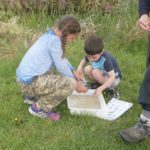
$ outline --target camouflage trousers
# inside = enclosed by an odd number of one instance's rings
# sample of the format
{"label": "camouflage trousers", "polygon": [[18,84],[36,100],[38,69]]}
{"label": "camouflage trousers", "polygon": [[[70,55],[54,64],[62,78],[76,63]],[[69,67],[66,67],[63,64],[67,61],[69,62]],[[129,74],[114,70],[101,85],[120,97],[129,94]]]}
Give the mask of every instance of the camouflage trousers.
{"label": "camouflage trousers", "polygon": [[30,84],[24,84],[20,82],[18,82],[19,85],[23,94],[26,95],[31,96],[35,96],[39,98],[38,102],[37,100],[37,105],[42,109],[47,112],[52,110],[52,109],[58,105],[71,94],[74,89],[75,91],[76,84],[75,80],[71,78],[67,77],[64,77],[60,75],[52,74],[44,74],[46,75],[39,76]]}

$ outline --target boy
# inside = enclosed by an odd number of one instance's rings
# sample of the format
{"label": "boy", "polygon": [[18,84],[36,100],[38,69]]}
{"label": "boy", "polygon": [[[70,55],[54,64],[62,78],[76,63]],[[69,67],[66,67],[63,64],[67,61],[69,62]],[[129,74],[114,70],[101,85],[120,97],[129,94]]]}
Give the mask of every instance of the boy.
{"label": "boy", "polygon": [[[77,70],[76,74],[78,74],[78,80],[83,80],[82,75],[84,73],[86,75],[95,82],[99,84],[99,86],[95,91],[94,95],[97,96],[105,90],[108,89],[108,88],[113,90],[114,92],[114,88],[119,84],[121,77],[121,72],[117,62],[113,56],[109,53],[103,50],[103,42],[101,38],[94,34],[92,34],[87,37],[85,41],[84,49],[87,55],[85,57],[80,63]],[[119,93],[114,93],[115,98],[119,98]],[[90,61],[91,65],[87,65]]]}

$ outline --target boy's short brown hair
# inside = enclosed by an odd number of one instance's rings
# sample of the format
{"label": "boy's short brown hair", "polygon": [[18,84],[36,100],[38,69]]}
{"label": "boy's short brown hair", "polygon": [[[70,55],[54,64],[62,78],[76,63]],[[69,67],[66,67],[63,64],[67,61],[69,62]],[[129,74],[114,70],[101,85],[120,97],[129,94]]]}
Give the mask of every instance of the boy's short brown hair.
{"label": "boy's short brown hair", "polygon": [[103,42],[102,38],[97,36],[98,35],[92,34],[91,34],[87,36],[85,40],[84,49],[87,54],[90,55],[100,54],[103,50]]}

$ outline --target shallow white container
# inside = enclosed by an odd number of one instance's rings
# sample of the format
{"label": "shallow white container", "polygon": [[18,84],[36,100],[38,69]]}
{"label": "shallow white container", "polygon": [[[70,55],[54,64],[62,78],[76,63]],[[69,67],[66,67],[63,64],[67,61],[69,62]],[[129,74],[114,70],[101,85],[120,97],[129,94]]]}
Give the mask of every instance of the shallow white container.
{"label": "shallow white container", "polygon": [[81,114],[87,114],[97,116],[97,115],[100,111],[106,107],[106,104],[104,98],[102,94],[99,96],[93,96],[93,94],[95,90],[90,90],[92,89],[88,90],[88,92],[84,94],[85,93],[79,93],[75,91],[72,94],[72,95],[67,98],[68,107],[71,113],[74,114],[72,113]]}

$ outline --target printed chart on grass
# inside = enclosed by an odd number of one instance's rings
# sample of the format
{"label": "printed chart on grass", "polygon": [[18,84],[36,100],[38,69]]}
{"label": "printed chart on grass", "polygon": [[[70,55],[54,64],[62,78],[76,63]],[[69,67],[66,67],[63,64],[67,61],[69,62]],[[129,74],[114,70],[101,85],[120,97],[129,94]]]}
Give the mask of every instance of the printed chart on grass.
{"label": "printed chart on grass", "polygon": [[114,120],[121,116],[123,114],[131,107],[132,107],[133,104],[125,101],[115,99],[114,97],[113,99],[112,99],[107,103],[106,107],[103,111],[99,112],[98,113],[97,115],[102,118],[108,120]]}

